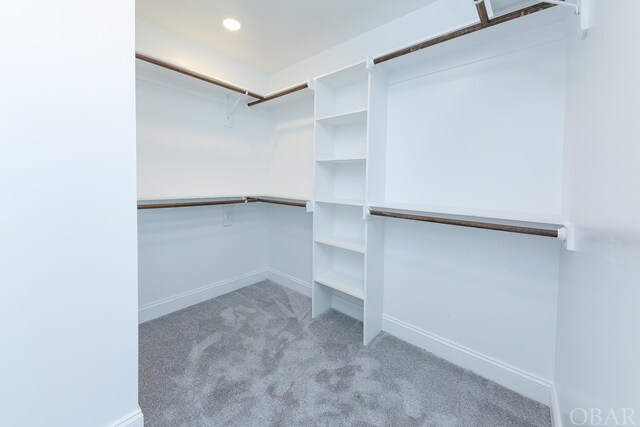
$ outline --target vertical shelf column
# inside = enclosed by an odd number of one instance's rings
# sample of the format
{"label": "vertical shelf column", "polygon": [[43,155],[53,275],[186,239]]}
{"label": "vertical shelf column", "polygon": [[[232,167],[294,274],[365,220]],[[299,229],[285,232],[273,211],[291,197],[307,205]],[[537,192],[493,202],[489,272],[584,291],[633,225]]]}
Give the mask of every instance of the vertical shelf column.
{"label": "vertical shelf column", "polygon": [[[386,133],[387,111],[387,93],[388,83],[385,75],[370,64],[368,80],[368,108],[367,141],[366,194],[366,206],[370,206],[373,200],[384,200],[386,180]],[[369,216],[365,207],[366,229],[365,289],[363,323],[363,338],[365,345],[375,338],[382,330],[383,297],[384,291],[384,219]]]}
{"label": "vertical shelf column", "polygon": [[[381,330],[383,286],[383,271],[384,237],[383,222],[367,218],[365,206],[373,188],[384,188],[384,175],[370,183],[372,177],[378,177],[376,168],[371,168],[369,154],[374,154],[377,165],[385,163],[384,152],[379,156],[377,142],[373,151],[370,145],[373,136],[382,130],[380,125],[373,123],[372,118],[386,122],[386,96],[380,100],[372,100],[371,93],[378,94],[382,89],[386,95],[386,84],[382,84],[370,73],[367,63],[363,62],[315,79],[315,199],[314,220],[312,316],[316,317],[336,305],[336,298],[345,298],[363,310],[355,317],[362,318],[364,327],[363,334],[364,343],[368,344]],[[383,125],[381,136],[385,138]]]}

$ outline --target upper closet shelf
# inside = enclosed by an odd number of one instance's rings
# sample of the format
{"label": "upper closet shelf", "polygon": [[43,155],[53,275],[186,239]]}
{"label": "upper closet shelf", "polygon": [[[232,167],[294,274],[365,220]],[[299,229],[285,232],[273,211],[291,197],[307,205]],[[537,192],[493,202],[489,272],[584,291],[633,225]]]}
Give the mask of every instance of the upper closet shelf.
{"label": "upper closet shelf", "polygon": [[307,207],[308,202],[304,200],[267,196],[225,196],[221,197],[185,198],[157,198],[139,199],[137,206],[138,210],[189,207],[216,206],[221,205],[254,203],[258,202],[298,207]]}
{"label": "upper closet shelf", "polygon": [[367,119],[367,109],[359,109],[359,110],[336,114],[317,118],[316,122],[332,126],[342,126],[359,123],[365,123]]}
{"label": "upper closet shelf", "polygon": [[283,104],[283,97],[286,96],[288,101],[305,98],[311,98],[312,92],[309,87],[309,83],[305,82],[267,95],[261,95],[246,88],[228,82],[187,68],[177,64],[154,57],[140,52],[136,52],[135,56],[139,61],[153,65],[179,74],[191,78],[207,83],[211,87],[216,87],[226,91],[229,91],[244,95],[255,100],[248,103],[249,107],[267,103],[273,106],[278,106]]}
{"label": "upper closet shelf", "polygon": [[316,159],[316,162],[325,163],[352,163],[366,161],[366,157],[355,156],[357,157],[342,157],[326,158],[322,158]]}
{"label": "upper closet shelf", "polygon": [[[519,10],[492,18],[485,24],[479,23],[446,33],[405,48],[377,57],[373,59],[374,67],[392,75],[389,80],[393,80],[393,73],[418,64],[436,63],[446,56],[467,49],[471,50],[475,47],[485,45],[514,37],[520,37],[533,31],[539,32],[538,36],[528,40],[534,40],[538,43],[566,37],[567,25],[562,25],[559,31],[549,29],[552,24],[565,23],[568,16],[573,13],[570,8],[558,7],[554,4],[542,2]],[[519,42],[512,44],[511,49],[522,49],[523,45]],[[527,43],[526,36],[521,42]],[[434,68],[439,65],[433,64]]]}
{"label": "upper closet shelf", "polygon": [[331,73],[320,76],[315,80],[334,89],[339,89],[366,81],[368,80],[368,75],[367,64],[363,61],[339,70],[333,71]]}
{"label": "upper closet shelf", "polygon": [[246,95],[256,99],[263,99],[264,97],[247,89],[231,83],[197,72],[176,64],[138,52],[136,52],[135,56],[138,60],[146,62],[165,69],[173,71],[186,76],[194,78],[230,91]]}
{"label": "upper closet shelf", "polygon": [[337,204],[341,205],[358,206],[365,206],[365,200],[354,199],[332,198],[316,198],[316,202],[322,203]]}

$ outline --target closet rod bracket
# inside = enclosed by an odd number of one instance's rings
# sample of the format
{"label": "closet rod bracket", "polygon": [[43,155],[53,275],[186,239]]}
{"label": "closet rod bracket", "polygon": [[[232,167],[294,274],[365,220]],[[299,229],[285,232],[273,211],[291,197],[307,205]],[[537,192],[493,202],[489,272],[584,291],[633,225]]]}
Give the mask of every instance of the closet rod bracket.
{"label": "closet rod bracket", "polygon": [[[237,108],[241,100],[249,95],[249,91],[245,91],[245,92],[237,96],[232,106],[228,111],[227,114],[226,119],[229,120],[234,112]],[[230,99],[230,95],[227,95],[227,98]]]}
{"label": "closet rod bracket", "polygon": [[371,218],[372,217],[370,209],[370,207],[366,206],[364,206],[363,209],[363,220],[367,220]]}
{"label": "closet rod bracket", "polygon": [[576,251],[576,245],[575,228],[572,223],[565,223],[564,226],[558,229],[558,234],[557,239],[563,242],[565,249],[569,251]]}
{"label": "closet rod bracket", "polygon": [[366,66],[367,70],[371,70],[374,69],[375,65],[374,58],[370,56],[369,55],[366,59]]}
{"label": "closet rod bracket", "polygon": [[306,212],[310,213],[314,212],[315,206],[314,201],[307,201],[306,204]]}

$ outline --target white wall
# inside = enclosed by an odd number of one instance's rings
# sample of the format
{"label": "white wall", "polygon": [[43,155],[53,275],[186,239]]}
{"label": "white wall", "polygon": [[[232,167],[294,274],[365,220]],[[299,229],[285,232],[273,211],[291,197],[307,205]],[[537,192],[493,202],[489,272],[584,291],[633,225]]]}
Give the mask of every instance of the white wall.
{"label": "white wall", "polygon": [[[431,351],[548,404],[554,371],[555,326],[557,293],[558,259],[561,245],[553,239],[400,220],[387,220],[385,234],[385,274],[384,303],[385,329],[396,333],[398,322],[420,333],[403,337]],[[466,360],[456,349],[472,354],[476,360]],[[440,347],[440,340],[446,341],[446,346]]]}
{"label": "white wall", "polygon": [[565,426],[572,425],[568,416],[574,408],[600,408],[605,416],[613,408],[620,420],[622,408],[635,408],[635,424],[640,425],[640,394],[638,390],[640,350],[638,335],[640,324],[640,262],[640,225],[637,214],[640,209],[638,160],[640,156],[640,122],[637,117],[640,110],[640,54],[637,47],[640,31],[637,21],[640,11],[640,2],[630,0],[594,2],[593,25],[584,41],[576,33],[572,40],[567,106],[566,159],[566,189],[565,208],[577,227],[578,252],[563,252],[559,291],[556,372],[556,385],[560,410]]}
{"label": "white wall", "polygon": [[[257,203],[232,205],[150,210],[140,210],[138,216],[139,287],[140,321],[143,322],[239,288],[265,279],[268,257],[262,207]],[[223,217],[226,211],[231,224],[226,227]]]}
{"label": "white wall", "polygon": [[3,24],[0,28],[2,115],[0,122],[0,187],[4,200],[1,211],[0,241],[2,297],[0,301],[0,334],[2,338],[0,397],[3,426],[79,426],[142,425],[137,400],[137,283],[135,150],[134,3],[129,1],[89,2],[64,0],[58,2],[22,1],[3,4]]}
{"label": "white wall", "polygon": [[[386,186],[386,201],[462,208],[558,215],[561,210],[562,171],[565,91],[566,81],[566,40],[560,40],[524,49],[516,44],[520,42],[517,37],[505,53],[490,57],[489,46],[473,46],[473,62],[465,63],[464,58],[471,55],[465,51],[452,53],[459,61],[457,66],[407,78],[389,87]],[[477,59],[478,51],[487,51],[487,58]]]}
{"label": "white wall", "polygon": [[238,95],[234,94],[227,100],[224,93],[206,84],[162,70],[139,62],[136,87],[137,111],[138,196],[142,199],[253,195],[265,192],[267,185],[263,178],[266,172],[268,151],[268,140],[272,133],[273,126],[265,112],[248,108],[241,102],[229,121],[225,120]]}
{"label": "white wall", "polygon": [[312,231],[313,215],[302,208],[277,205],[265,204],[263,210],[266,238],[265,244],[268,258],[268,265],[274,274],[270,277],[279,283],[289,286],[311,297],[312,265]]}
{"label": "white wall", "polygon": [[264,176],[266,187],[265,194],[307,200],[313,199],[314,177],[314,109],[313,94],[303,99],[274,108],[269,111],[273,127],[271,131],[270,139],[266,143],[267,155],[265,159],[266,170]]}

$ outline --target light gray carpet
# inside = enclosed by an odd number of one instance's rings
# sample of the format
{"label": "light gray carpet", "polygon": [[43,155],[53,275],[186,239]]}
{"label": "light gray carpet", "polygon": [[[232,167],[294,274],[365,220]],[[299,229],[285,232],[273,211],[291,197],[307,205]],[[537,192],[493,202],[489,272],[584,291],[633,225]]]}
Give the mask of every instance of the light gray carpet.
{"label": "light gray carpet", "polygon": [[384,333],[366,348],[362,344],[362,324],[333,310],[316,319],[311,319],[310,299],[271,282],[263,282],[140,325],[140,402],[147,427],[200,426],[528,426],[550,426],[550,416],[548,408]]}

